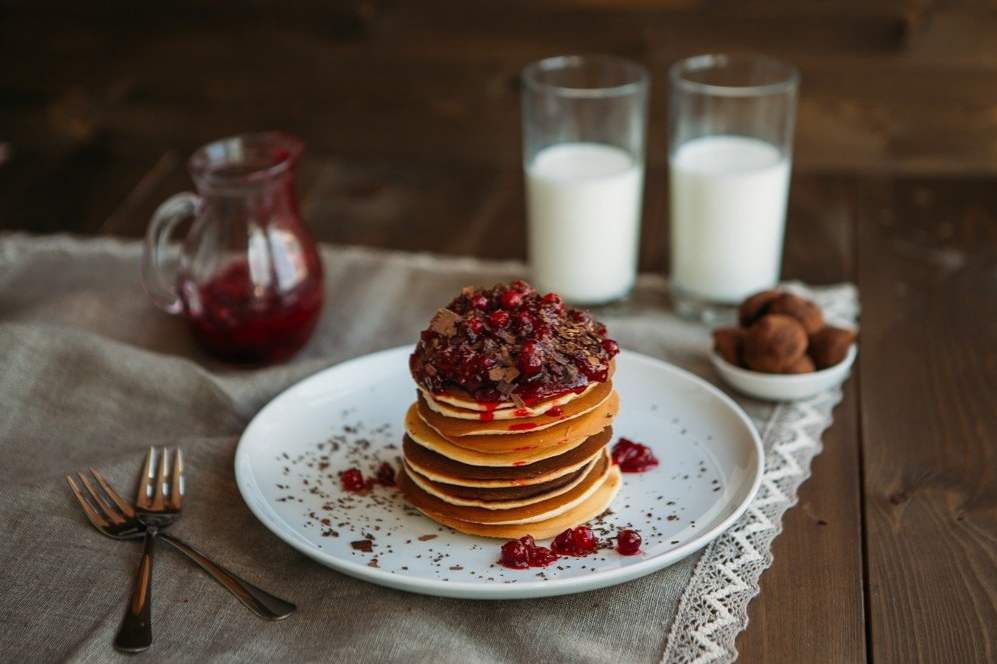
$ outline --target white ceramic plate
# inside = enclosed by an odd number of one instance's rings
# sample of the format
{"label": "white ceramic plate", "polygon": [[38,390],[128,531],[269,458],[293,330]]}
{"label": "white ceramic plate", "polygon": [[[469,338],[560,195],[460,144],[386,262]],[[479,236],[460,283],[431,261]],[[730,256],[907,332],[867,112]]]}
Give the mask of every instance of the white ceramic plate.
{"label": "white ceramic plate", "polygon": [[[355,465],[367,475],[384,460],[398,465],[402,417],[417,393],[408,371],[409,346],[368,355],[322,371],[285,391],[259,412],[242,435],[235,457],[236,482],[245,501],[259,520],[285,542],[317,561],[343,573],[389,587],[426,594],[468,598],[523,598],[575,593],[616,584],[656,571],[693,553],[718,536],[740,516],[760,485],[763,462],[761,442],[750,420],[734,402],[707,382],[659,360],[625,351],[618,358],[614,381],[621,397],[621,413],[614,422],[614,439],[622,435],[651,446],[662,464],[647,473],[624,475],[623,486],[609,513],[592,524],[600,538],[614,537],[619,527],[635,528],[644,537],[641,554],[625,557],[608,548],[582,558],[562,558],[549,567],[514,571],[497,564],[501,541],[464,535],[436,524],[407,505],[396,490],[377,486],[364,496],[341,491],[337,473]],[[371,552],[355,549],[352,543],[369,540]]]}
{"label": "white ceramic plate", "polygon": [[847,379],[850,369],[857,355],[857,344],[853,343],[849,349],[845,359],[831,367],[811,373],[787,375],[781,374],[771,374],[749,370],[729,363],[715,352],[711,352],[712,363],[725,381],[741,393],[760,399],[772,401],[787,401],[808,398],[842,383]]}

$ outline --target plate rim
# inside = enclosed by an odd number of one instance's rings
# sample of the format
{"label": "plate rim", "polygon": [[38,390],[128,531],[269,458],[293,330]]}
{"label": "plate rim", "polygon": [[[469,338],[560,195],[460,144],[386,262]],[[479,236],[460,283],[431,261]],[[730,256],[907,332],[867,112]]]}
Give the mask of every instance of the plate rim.
{"label": "plate rim", "polygon": [[666,361],[631,350],[623,349],[627,356],[690,381],[719,399],[745,424],[753,444],[755,470],[749,490],[730,514],[710,529],[705,530],[687,542],[664,553],[617,568],[580,577],[511,583],[450,582],[406,576],[340,558],[318,549],[285,524],[260,509],[248,495],[254,491],[260,496],[264,495],[249,470],[247,435],[260,419],[281,400],[329,372],[342,370],[349,365],[394,354],[409,354],[414,346],[403,345],[358,356],[327,367],[305,377],[288,386],[269,400],[252,418],[240,435],[233,461],[237,489],[243,502],[258,521],[280,540],[320,564],[357,579],[400,590],[436,596],[475,599],[509,599],[552,596],[585,592],[626,582],[662,569],[689,556],[717,539],[743,515],[758,492],[764,471],[764,447],[759,432],[745,411],[725,392],[705,379]]}

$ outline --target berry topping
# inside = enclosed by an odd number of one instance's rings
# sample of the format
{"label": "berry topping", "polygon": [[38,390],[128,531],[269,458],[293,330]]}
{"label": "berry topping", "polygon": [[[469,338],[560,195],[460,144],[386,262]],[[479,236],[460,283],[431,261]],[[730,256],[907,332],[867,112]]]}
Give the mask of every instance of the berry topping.
{"label": "berry topping", "polygon": [[625,473],[637,473],[646,471],[660,463],[649,447],[626,438],[621,438],[612,448],[612,455],[613,463],[619,466],[621,471]]}
{"label": "berry topping", "polygon": [[527,548],[520,540],[510,540],[501,547],[501,556],[500,560],[501,564],[507,567],[515,569],[525,569],[529,567],[529,557]]}
{"label": "berry topping", "polygon": [[497,329],[505,327],[508,323],[510,319],[509,312],[502,310],[494,310],[489,316],[489,322],[493,329]]}
{"label": "berry topping", "polygon": [[519,292],[514,290],[510,290],[502,293],[500,300],[502,308],[508,310],[518,308],[523,303],[523,295]]}
{"label": "berry topping", "polygon": [[580,526],[573,529],[568,529],[564,531],[554,539],[551,549],[558,555],[583,556],[596,551],[598,547],[598,543],[592,531],[588,527]]}
{"label": "berry topping", "polygon": [[617,549],[620,554],[625,555],[635,555],[639,553],[642,540],[641,536],[637,531],[629,529],[622,529],[618,532],[617,539]]}
{"label": "berry topping", "polygon": [[558,555],[545,547],[537,547],[533,537],[528,534],[519,539],[510,540],[501,546],[500,564],[511,569],[526,569],[530,567],[544,567],[558,559]]}
{"label": "berry topping", "polygon": [[591,383],[608,381],[611,360],[620,351],[616,343],[605,338],[605,327],[586,312],[565,307],[560,297],[552,292],[542,296],[523,281],[515,281],[507,285],[500,284],[488,289],[467,287],[446,308],[438,310],[411,357],[410,366],[413,376],[422,387],[435,394],[451,389],[463,390],[479,401],[516,402],[519,407],[531,405],[572,392],[580,393]]}
{"label": "berry topping", "polygon": [[339,477],[342,489],[349,492],[359,492],[367,488],[364,478],[360,470],[356,468],[350,468],[350,469],[340,472]]}

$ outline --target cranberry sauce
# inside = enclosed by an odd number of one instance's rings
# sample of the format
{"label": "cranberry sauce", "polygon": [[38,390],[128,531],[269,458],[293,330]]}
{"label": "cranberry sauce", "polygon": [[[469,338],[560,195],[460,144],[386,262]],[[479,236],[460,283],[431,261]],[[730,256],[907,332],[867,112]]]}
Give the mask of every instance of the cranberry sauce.
{"label": "cranberry sauce", "polygon": [[558,559],[558,555],[545,547],[537,546],[533,536],[527,535],[518,539],[510,540],[501,547],[501,555],[499,563],[510,569],[527,569],[531,567],[545,567]]}
{"label": "cranberry sauce", "polygon": [[612,447],[612,459],[614,464],[618,465],[621,471],[625,473],[637,473],[644,472],[654,467],[658,466],[659,462],[649,447],[626,438],[622,438]]}
{"label": "cranberry sauce", "polygon": [[277,362],[287,359],[303,347],[317,324],[323,301],[323,292],[320,268],[311,271],[303,281],[287,292],[280,292],[274,287],[262,289],[254,285],[247,262],[242,260],[231,264],[207,282],[199,284],[192,279],[182,279],[181,286],[187,315],[196,338],[209,351],[224,359],[239,362]]}
{"label": "cranberry sauce", "polygon": [[642,538],[637,531],[629,529],[622,529],[618,532],[617,539],[617,551],[623,555],[635,555],[639,553],[642,542]]}
{"label": "cranberry sauce", "polygon": [[580,526],[573,529],[567,529],[560,534],[553,540],[551,548],[557,555],[578,556],[584,556],[594,552],[598,549],[598,540],[590,529],[584,526]]}
{"label": "cranberry sauce", "polygon": [[565,307],[560,297],[552,293],[540,295],[524,281],[515,281],[507,285],[501,284],[489,289],[466,287],[446,308],[438,310],[429,327],[422,332],[415,351],[410,358],[410,368],[416,381],[432,393],[440,393],[449,388],[463,389],[480,402],[512,401],[528,406],[573,392],[582,393],[591,382],[605,382],[608,378],[611,360],[619,351],[618,343],[606,337],[606,328],[586,312]]}

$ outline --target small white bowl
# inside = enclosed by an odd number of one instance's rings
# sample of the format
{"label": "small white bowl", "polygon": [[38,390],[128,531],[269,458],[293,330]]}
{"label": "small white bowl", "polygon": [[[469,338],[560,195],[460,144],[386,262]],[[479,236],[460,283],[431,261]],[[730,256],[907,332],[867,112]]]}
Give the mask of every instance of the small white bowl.
{"label": "small white bowl", "polygon": [[808,398],[842,383],[846,380],[857,353],[857,344],[853,343],[844,359],[836,365],[815,372],[803,374],[772,374],[749,370],[730,364],[714,351],[710,353],[712,363],[725,381],[736,390],[752,397],[772,401],[788,401]]}

